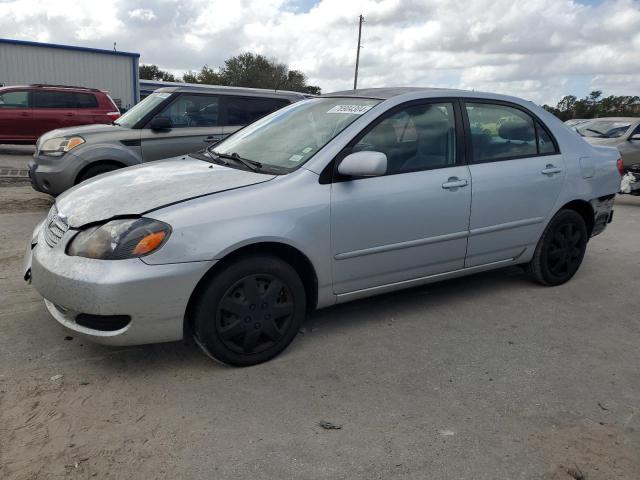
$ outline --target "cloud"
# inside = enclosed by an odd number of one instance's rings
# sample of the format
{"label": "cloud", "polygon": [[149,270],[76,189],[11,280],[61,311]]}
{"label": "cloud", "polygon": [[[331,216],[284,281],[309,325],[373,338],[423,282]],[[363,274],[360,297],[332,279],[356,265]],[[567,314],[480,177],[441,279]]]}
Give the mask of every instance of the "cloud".
{"label": "cloud", "polygon": [[636,60],[640,45],[640,8],[638,0],[604,0],[594,5],[582,4],[572,0],[530,0],[523,2],[508,0],[322,0],[316,3],[308,0],[140,0],[104,0],[98,3],[75,0],[52,0],[46,4],[33,0],[12,0],[0,3],[0,30],[8,37],[108,48],[116,41],[119,49],[140,52],[142,61],[175,71],[198,69],[203,65],[219,66],[226,58],[249,50],[273,57],[307,73],[310,83],[321,85],[324,91],[347,89],[352,85],[356,48],[358,14],[365,15],[359,78],[359,87],[406,85],[449,87],[494,91],[525,97],[537,102],[556,102],[563,94],[585,95],[591,89],[601,89],[608,93],[640,94],[640,63]]}
{"label": "cloud", "polygon": [[148,9],[144,9],[138,8],[139,9],[132,10],[128,12],[129,18],[144,21],[149,21],[154,20],[157,18],[155,14],[152,10]]}

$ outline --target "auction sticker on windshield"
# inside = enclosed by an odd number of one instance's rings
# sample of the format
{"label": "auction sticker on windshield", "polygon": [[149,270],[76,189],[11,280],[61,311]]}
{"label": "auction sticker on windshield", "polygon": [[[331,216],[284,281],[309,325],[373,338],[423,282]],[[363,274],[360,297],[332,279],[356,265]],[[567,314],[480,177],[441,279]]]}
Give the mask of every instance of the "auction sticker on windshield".
{"label": "auction sticker on windshield", "polygon": [[333,113],[354,114],[359,115],[364,113],[372,108],[371,106],[359,105],[336,105],[326,112],[329,113]]}

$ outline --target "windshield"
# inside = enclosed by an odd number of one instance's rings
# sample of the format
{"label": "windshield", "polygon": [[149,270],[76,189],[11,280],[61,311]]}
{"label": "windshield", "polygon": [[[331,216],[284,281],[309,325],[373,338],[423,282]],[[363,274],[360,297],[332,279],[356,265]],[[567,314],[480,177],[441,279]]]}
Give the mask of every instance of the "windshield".
{"label": "windshield", "polygon": [[626,121],[596,120],[583,125],[579,125],[577,129],[580,134],[588,137],[611,138],[617,138],[623,135],[630,127],[630,123]]}
{"label": "windshield", "polygon": [[152,93],[121,116],[113,123],[127,128],[131,128],[134,126],[151,111],[170,96],[170,93]]}
{"label": "windshield", "polygon": [[317,98],[295,103],[257,121],[212,147],[212,154],[232,155],[259,162],[267,167],[271,166],[280,169],[292,170],[306,162],[333,138],[362,114],[378,104],[381,100],[357,98]]}

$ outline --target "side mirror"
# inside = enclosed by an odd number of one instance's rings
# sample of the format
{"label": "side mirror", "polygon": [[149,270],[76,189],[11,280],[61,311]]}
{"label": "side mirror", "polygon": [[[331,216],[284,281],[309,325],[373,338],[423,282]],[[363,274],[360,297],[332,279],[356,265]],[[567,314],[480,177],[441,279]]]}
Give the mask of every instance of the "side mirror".
{"label": "side mirror", "polygon": [[165,116],[155,116],[151,121],[149,125],[152,130],[167,130],[172,128],[172,123],[170,118]]}
{"label": "side mirror", "polygon": [[635,141],[640,140],[640,133],[635,133],[637,134],[634,134],[627,139],[630,141]]}
{"label": "side mirror", "polygon": [[356,177],[371,177],[380,176],[386,174],[387,168],[387,158],[384,153],[373,151],[362,151],[350,154],[341,161],[338,167],[338,172],[342,175]]}

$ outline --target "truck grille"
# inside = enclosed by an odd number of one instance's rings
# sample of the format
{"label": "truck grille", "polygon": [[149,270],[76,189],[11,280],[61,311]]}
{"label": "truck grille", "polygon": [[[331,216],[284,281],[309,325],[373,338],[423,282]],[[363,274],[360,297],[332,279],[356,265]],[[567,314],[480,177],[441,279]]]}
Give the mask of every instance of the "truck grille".
{"label": "truck grille", "polygon": [[50,247],[54,247],[60,240],[69,227],[65,219],[59,215],[56,207],[54,203],[48,215],[45,223],[44,236],[45,241]]}

